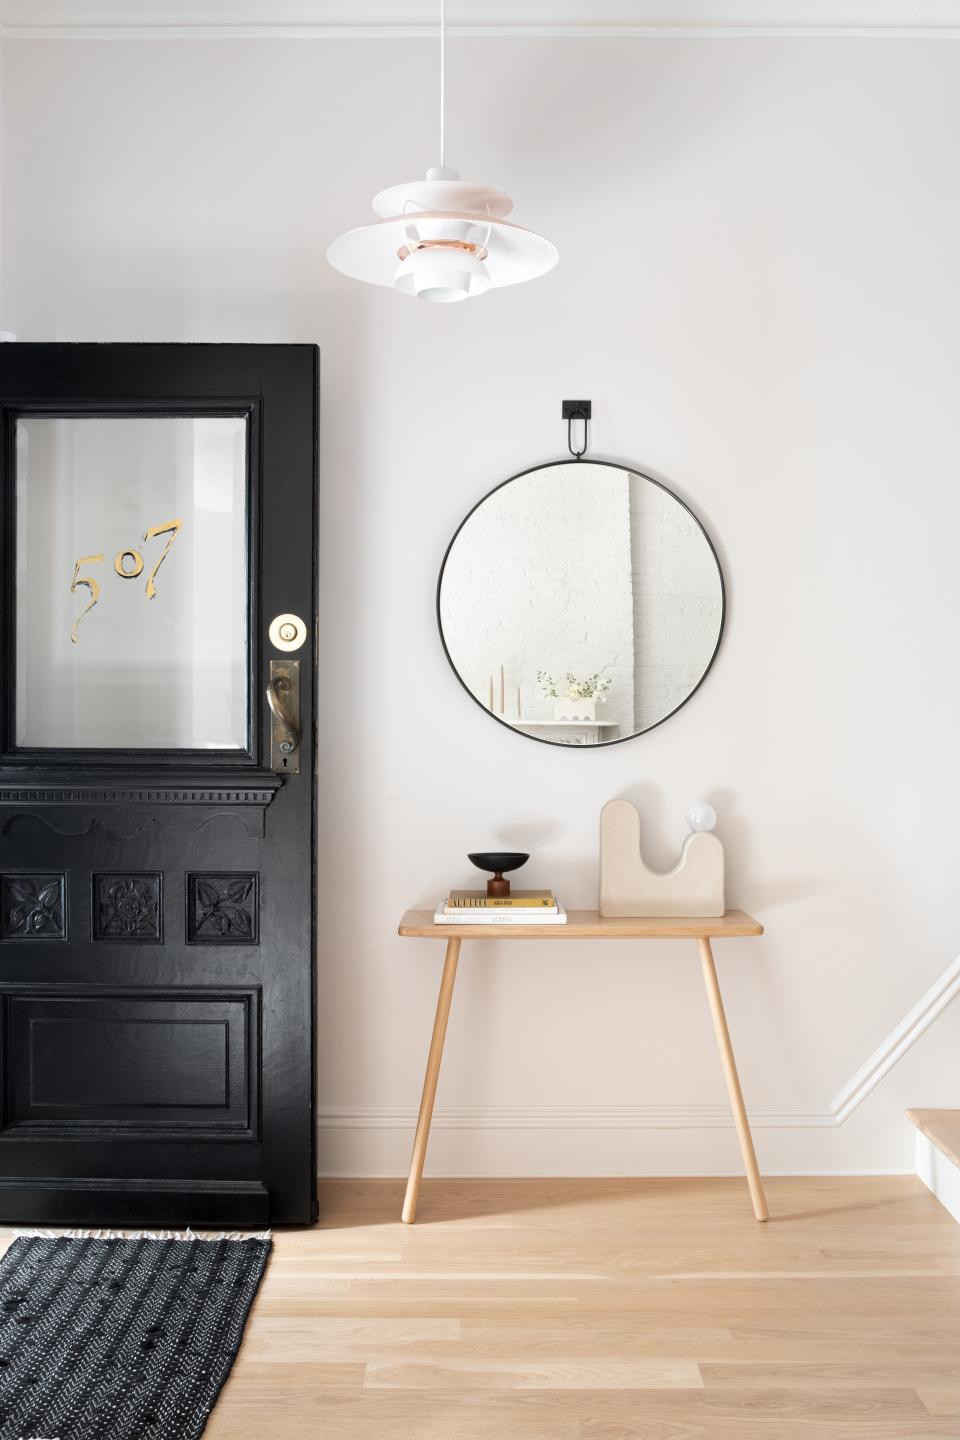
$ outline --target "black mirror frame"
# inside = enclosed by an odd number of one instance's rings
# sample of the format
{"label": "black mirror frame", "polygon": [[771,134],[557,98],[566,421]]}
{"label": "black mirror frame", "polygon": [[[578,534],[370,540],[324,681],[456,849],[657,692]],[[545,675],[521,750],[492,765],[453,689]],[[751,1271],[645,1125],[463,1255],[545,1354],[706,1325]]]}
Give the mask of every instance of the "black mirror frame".
{"label": "black mirror frame", "polygon": [[[497,484],[475,503],[460,522],[447,546],[441,563],[436,590],[436,615],[440,641],[447,661],[461,687],[479,709],[507,730],[523,739],[565,750],[601,750],[636,739],[654,730],[678,713],[700,689],[714,664],[722,642],[726,621],[726,583],[717,550],[704,524],[689,504],[661,481],[624,463],[577,456],[574,460],[566,459],[554,460],[527,467]],[[441,594],[444,572],[452,550],[461,532],[478,509],[497,492],[517,480],[534,472],[581,463],[617,469],[647,481],[667,494],[688,513],[704,537],[715,562],[720,582],[721,612],[716,644],[698,681],[680,703],[653,724],[625,736],[595,744],[571,745],[526,733],[499,716],[480,701],[463,680],[452,658],[444,635],[441,616]]]}

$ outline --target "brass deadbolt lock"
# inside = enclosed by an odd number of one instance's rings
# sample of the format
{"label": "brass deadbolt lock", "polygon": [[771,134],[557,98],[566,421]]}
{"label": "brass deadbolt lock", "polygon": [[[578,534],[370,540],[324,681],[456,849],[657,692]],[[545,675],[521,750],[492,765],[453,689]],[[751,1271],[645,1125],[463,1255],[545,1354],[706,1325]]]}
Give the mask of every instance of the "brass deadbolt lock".
{"label": "brass deadbolt lock", "polygon": [[287,652],[299,649],[304,643],[307,633],[306,624],[299,616],[287,613],[276,616],[269,626],[269,639],[274,647]]}

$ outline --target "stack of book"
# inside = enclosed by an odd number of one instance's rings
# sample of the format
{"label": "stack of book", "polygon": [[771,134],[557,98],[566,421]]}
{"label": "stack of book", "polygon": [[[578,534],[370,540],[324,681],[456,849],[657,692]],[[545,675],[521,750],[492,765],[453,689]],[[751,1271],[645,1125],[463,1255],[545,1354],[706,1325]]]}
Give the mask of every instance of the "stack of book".
{"label": "stack of book", "polygon": [[530,925],[563,924],[568,920],[565,909],[549,890],[515,890],[507,897],[489,897],[485,891],[453,890],[437,906],[434,917],[434,924],[475,925]]}

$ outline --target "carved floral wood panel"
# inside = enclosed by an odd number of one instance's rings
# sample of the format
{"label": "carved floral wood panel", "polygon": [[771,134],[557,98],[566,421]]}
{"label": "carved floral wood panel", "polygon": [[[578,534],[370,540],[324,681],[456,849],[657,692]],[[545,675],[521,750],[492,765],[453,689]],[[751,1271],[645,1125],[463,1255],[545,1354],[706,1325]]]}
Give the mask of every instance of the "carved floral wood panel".
{"label": "carved floral wood panel", "polygon": [[228,873],[206,874],[190,873],[187,877],[187,940],[192,943],[231,944],[258,944],[258,876],[253,873]]}
{"label": "carved floral wood panel", "polygon": [[93,902],[93,938],[99,941],[124,941],[129,943],[162,942],[161,875],[156,873],[137,873],[127,874],[103,873],[94,875]]}
{"label": "carved floral wood panel", "polygon": [[46,940],[66,938],[64,874],[22,873],[18,874],[4,874],[0,879],[0,940]]}

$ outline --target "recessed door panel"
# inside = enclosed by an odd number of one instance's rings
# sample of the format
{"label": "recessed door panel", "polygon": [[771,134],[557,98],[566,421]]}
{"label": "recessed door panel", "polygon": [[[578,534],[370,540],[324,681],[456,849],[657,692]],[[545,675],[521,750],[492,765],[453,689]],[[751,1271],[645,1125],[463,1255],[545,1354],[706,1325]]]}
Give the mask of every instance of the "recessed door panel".
{"label": "recessed door panel", "polygon": [[84,1132],[92,1127],[168,1135],[174,1132],[251,1135],[255,1117],[257,994],[188,995],[157,992],[98,995],[57,992],[6,994],[4,1012],[7,1090],[3,1106],[5,1127],[24,1131]]}

